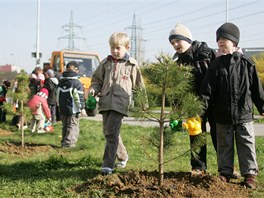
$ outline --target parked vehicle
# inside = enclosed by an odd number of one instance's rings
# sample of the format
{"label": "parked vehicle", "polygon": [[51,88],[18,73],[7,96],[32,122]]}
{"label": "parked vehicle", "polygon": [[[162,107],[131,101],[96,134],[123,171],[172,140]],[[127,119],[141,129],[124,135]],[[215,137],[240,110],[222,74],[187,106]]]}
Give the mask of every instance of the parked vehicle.
{"label": "parked vehicle", "polygon": [[[52,56],[51,59],[50,64],[53,70],[62,73],[66,68],[67,63],[71,61],[76,61],[79,65],[79,70],[80,80],[82,83],[84,87],[85,94],[84,95],[85,101],[88,97],[88,89],[90,86],[91,82],[91,78],[93,74],[93,73],[99,64],[100,60],[99,55],[95,53],[76,51],[70,51],[62,50],[60,51],[56,51],[52,52]],[[88,116],[95,116],[96,114],[97,108],[96,108],[92,110],[90,109],[86,109],[86,112]]]}

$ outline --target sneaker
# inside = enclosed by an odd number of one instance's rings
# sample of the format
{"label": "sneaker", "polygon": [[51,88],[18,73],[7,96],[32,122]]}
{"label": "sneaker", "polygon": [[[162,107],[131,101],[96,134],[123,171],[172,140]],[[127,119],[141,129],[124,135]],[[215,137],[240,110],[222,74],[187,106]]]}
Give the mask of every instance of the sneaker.
{"label": "sneaker", "polygon": [[231,177],[230,175],[224,174],[220,174],[219,177],[220,180],[224,182],[229,182]]}
{"label": "sneaker", "polygon": [[108,167],[103,167],[101,171],[102,175],[109,175],[113,173],[113,169]]}
{"label": "sneaker", "polygon": [[46,130],[45,132],[42,128],[41,130],[37,130],[38,135],[39,134],[46,133]]}
{"label": "sneaker", "polygon": [[74,144],[62,144],[62,148],[75,148],[77,146]]}
{"label": "sneaker", "polygon": [[256,176],[255,175],[247,174],[249,175],[245,175],[244,183],[246,187],[252,189],[256,189],[256,180],[255,182]]}
{"label": "sneaker", "polygon": [[230,176],[231,179],[239,179],[241,176],[239,172],[235,170],[234,170],[232,174]]}
{"label": "sneaker", "polygon": [[193,176],[197,176],[201,175],[205,173],[205,170],[196,169],[192,169],[191,174]]}
{"label": "sneaker", "polygon": [[130,158],[127,156],[126,160],[123,161],[119,161],[116,165],[116,167],[121,168],[125,168],[128,160]]}

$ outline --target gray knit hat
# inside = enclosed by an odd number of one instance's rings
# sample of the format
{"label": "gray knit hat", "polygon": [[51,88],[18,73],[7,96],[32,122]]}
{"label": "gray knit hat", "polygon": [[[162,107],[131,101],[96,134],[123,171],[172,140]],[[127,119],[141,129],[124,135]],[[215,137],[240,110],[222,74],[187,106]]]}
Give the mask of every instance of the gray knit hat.
{"label": "gray knit hat", "polygon": [[239,42],[240,37],[240,33],[239,29],[235,24],[228,22],[225,23],[218,28],[216,32],[216,40],[218,41],[220,37],[226,38],[226,39],[230,40],[236,44],[240,43]]}
{"label": "gray knit hat", "polygon": [[172,39],[176,39],[183,40],[187,41],[188,43],[192,43],[192,35],[189,29],[185,26],[180,23],[177,23],[173,29],[171,31],[169,35],[169,41],[171,42]]}

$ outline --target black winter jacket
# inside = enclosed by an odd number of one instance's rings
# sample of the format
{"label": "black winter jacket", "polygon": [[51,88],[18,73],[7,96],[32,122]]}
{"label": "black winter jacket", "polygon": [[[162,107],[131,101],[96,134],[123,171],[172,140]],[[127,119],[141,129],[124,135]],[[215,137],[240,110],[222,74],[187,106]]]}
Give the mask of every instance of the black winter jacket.
{"label": "black winter jacket", "polygon": [[44,88],[47,88],[49,93],[48,96],[48,97],[47,101],[49,105],[56,105],[56,94],[59,80],[55,77],[49,77],[51,78],[46,78],[44,84]]}
{"label": "black winter jacket", "polygon": [[201,91],[202,96],[205,101],[207,108],[209,103],[214,103],[214,110],[217,123],[224,124],[239,124],[247,122],[253,121],[253,104],[254,102],[259,112],[262,113],[264,112],[264,94],[263,89],[257,74],[254,62],[249,58],[238,52],[234,52],[236,53],[221,56],[217,58],[211,63],[208,71],[204,80]]}
{"label": "black winter jacket", "polygon": [[208,69],[209,63],[213,60],[214,60],[216,56],[216,52],[213,49],[209,48],[205,42],[193,41],[191,46],[186,52],[182,54],[176,53],[173,57],[174,60],[179,64],[192,66],[192,73],[194,77],[193,88],[194,86],[194,93],[198,95],[200,95],[200,91],[202,82]]}
{"label": "black winter jacket", "polygon": [[65,71],[60,79],[57,92],[57,99],[59,106],[60,112],[62,115],[69,116],[75,115],[80,113],[82,109],[86,108],[85,107],[84,98],[84,93],[83,86],[79,80],[79,78],[78,74],[72,71]]}

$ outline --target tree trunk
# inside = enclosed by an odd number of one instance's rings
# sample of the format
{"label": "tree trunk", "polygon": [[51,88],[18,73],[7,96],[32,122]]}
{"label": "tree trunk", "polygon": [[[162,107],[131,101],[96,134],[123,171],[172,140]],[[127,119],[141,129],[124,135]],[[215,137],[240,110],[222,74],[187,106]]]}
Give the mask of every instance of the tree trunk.
{"label": "tree trunk", "polygon": [[21,100],[21,145],[23,149],[24,147],[24,122],[23,107],[23,100]]}
{"label": "tree trunk", "polygon": [[163,156],[164,148],[164,123],[165,115],[164,117],[165,101],[165,90],[163,90],[162,93],[162,103],[161,107],[160,122],[160,131],[159,129],[160,135],[159,156],[159,185],[162,186],[164,178],[164,173],[163,168],[164,158],[163,160],[164,154]]}

